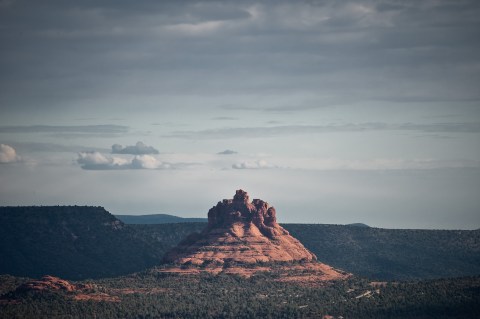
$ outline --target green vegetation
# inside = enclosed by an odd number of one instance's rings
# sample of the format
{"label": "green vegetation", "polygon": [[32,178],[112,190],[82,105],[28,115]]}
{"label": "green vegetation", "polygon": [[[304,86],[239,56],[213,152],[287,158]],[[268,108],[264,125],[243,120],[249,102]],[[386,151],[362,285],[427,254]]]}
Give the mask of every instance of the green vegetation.
{"label": "green vegetation", "polygon": [[[456,230],[405,230],[385,229],[339,225],[311,224],[282,224],[294,237],[298,239],[309,249],[316,254],[319,260],[330,265],[361,276],[379,280],[399,280],[430,279],[448,277],[468,276],[480,274],[480,231]],[[136,230],[137,235],[147,242],[154,241],[167,247],[173,247],[190,233],[200,231],[207,225],[200,223],[187,223],[183,224],[129,225]]]}
{"label": "green vegetation", "polygon": [[118,296],[120,302],[92,301],[74,301],[72,293],[62,292],[39,293],[33,292],[24,293],[12,292],[5,295],[0,303],[0,318],[254,318],[321,318],[325,315],[348,318],[476,318],[480,315],[480,277],[474,277],[417,282],[394,282],[373,284],[369,281],[356,278],[342,282],[336,282],[320,287],[306,287],[278,282],[271,275],[266,273],[246,279],[235,276],[220,275],[216,277],[208,275],[190,277],[161,274],[152,270],[130,276],[96,281],[98,292]]}
{"label": "green vegetation", "polygon": [[[351,226],[290,224],[282,225],[295,237],[316,254],[320,261],[356,274],[350,279],[315,287],[275,281],[280,278],[275,272],[258,274],[248,279],[230,275],[181,276],[161,273],[151,266],[160,265],[163,254],[193,232],[201,232],[206,223],[183,223],[148,225],[124,225],[101,207],[0,207],[0,273],[34,277],[50,274],[69,279],[102,278],[85,282],[94,284],[84,293],[96,295],[101,300],[74,300],[79,292],[55,291],[25,291],[14,289],[29,279],[0,274],[0,318],[237,318],[321,318],[325,315],[348,318],[480,318],[480,231],[408,230],[393,230]],[[453,276],[462,278],[417,280]],[[143,271],[122,277],[108,278],[135,272]],[[372,279],[383,282],[372,283]],[[401,282],[391,280],[409,280]],[[102,301],[102,296],[109,297]]]}
{"label": "green vegetation", "polygon": [[[112,277],[143,270],[161,263],[164,254],[193,232],[200,232],[207,223],[183,223],[140,225],[125,225],[101,207],[57,206],[53,207],[0,207],[0,273],[30,277],[39,277],[48,274],[68,279],[77,279]],[[308,224],[283,224],[286,229],[316,255],[320,261],[360,276],[378,280],[406,280],[480,275],[480,230],[400,230],[338,225]]]}
{"label": "green vegetation", "polygon": [[138,238],[134,230],[125,226],[112,215],[100,207],[60,206],[53,207],[0,207],[0,273],[20,276],[39,277],[46,274],[50,274],[69,279],[77,279],[111,277],[142,270],[160,263],[166,248],[160,243],[145,242]]}
{"label": "green vegetation", "polygon": [[387,229],[333,225],[284,224],[283,226],[309,249],[316,254],[319,260],[326,263],[353,273],[373,279],[386,280],[396,280],[429,279],[447,277],[467,276],[480,274],[480,231],[456,230],[413,230]]}

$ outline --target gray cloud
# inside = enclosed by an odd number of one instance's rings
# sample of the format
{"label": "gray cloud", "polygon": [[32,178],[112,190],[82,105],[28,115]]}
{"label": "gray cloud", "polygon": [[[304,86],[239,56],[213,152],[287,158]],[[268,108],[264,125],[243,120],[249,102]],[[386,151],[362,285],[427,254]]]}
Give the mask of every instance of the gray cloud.
{"label": "gray cloud", "polygon": [[[311,102],[307,104],[285,105],[277,106],[256,106],[234,105],[222,105],[221,108],[226,110],[243,111],[254,111],[269,112],[273,113],[277,112],[281,113],[282,112],[290,112],[305,111],[317,109],[326,107],[322,101],[316,102]],[[329,107],[333,102],[328,102]]]}
{"label": "gray cloud", "polygon": [[89,146],[75,145],[66,145],[54,143],[34,142],[12,142],[8,144],[14,145],[17,150],[25,152],[65,152],[67,153],[83,151],[90,151],[107,152],[110,150],[103,148],[97,148]]}
{"label": "gray cloud", "polygon": [[225,120],[228,121],[238,120],[238,118],[237,117],[223,116],[219,116],[217,117],[213,117],[212,120],[225,121]]}
{"label": "gray cloud", "polygon": [[130,154],[134,155],[155,154],[159,154],[158,150],[151,146],[147,146],[147,145],[140,141],[135,144],[136,145],[131,146],[127,146],[123,147],[122,145],[118,144],[116,144],[112,145],[112,154]]}
{"label": "gray cloud", "polygon": [[164,137],[195,139],[198,138],[212,139],[233,138],[252,138],[289,135],[337,132],[351,132],[374,131],[410,131],[440,133],[480,133],[480,123],[437,123],[423,124],[405,123],[401,124],[379,123],[364,123],[360,124],[321,125],[291,125],[263,127],[244,127],[213,129],[197,131],[178,131]]}
{"label": "gray cloud", "polygon": [[[283,95],[300,92],[332,97],[332,101],[348,96],[362,101],[376,99],[391,101],[479,100],[478,87],[480,76],[476,69],[479,54],[480,4],[476,1],[381,1],[369,0],[352,2],[322,1],[293,2],[289,1],[240,2],[210,1],[140,1],[134,6],[124,1],[102,3],[87,1],[74,5],[51,0],[37,3],[14,2],[0,11],[0,40],[4,45],[0,55],[0,85],[3,93],[0,99],[1,104],[32,110],[40,106],[51,109],[75,107],[63,102],[107,98],[118,99],[141,95],[159,98],[166,95],[188,93],[205,95],[265,93]],[[291,108],[286,106],[275,110],[280,111]]]}
{"label": "gray cloud", "polygon": [[320,104],[322,103],[310,103],[312,104],[296,105],[286,105],[273,107],[269,107],[262,110],[264,111],[269,112],[290,112],[305,111],[309,110],[323,108],[327,106]]}
{"label": "gray cloud", "polygon": [[230,155],[237,154],[238,152],[228,149],[225,150],[217,153],[219,155]]}
{"label": "gray cloud", "polygon": [[0,126],[0,133],[74,133],[97,134],[101,134],[105,133],[108,134],[127,133],[129,130],[128,126],[116,125],[92,125],[70,126],[39,125],[30,125],[28,126]]}

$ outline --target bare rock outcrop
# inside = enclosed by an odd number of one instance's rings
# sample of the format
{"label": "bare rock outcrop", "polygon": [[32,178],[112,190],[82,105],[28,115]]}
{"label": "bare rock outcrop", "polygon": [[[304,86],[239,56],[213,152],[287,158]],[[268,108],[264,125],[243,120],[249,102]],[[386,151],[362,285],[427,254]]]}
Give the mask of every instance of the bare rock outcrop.
{"label": "bare rock outcrop", "polygon": [[32,280],[25,283],[21,285],[16,290],[20,292],[27,291],[57,291],[74,292],[78,290],[82,290],[88,288],[83,285],[79,285],[73,284],[68,281],[54,276],[47,275],[38,280]]}
{"label": "bare rock outcrop", "polygon": [[[98,287],[94,284],[75,283],[53,276],[47,275],[37,280],[31,280],[17,287],[14,294],[22,294],[32,292],[38,293],[51,292],[56,292],[65,293],[66,296],[76,301],[92,301],[119,302],[120,298],[117,296],[112,296],[106,293],[97,291]],[[17,300],[13,299],[9,302],[14,302]]]}
{"label": "bare rock outcrop", "polygon": [[[215,273],[233,273],[248,276],[261,271],[270,271],[273,263],[282,263],[287,264],[282,268],[282,273],[288,273],[291,269],[298,273],[300,267],[311,275],[309,280],[316,278],[323,281],[328,280],[345,278],[350,275],[318,262],[316,256],[308,250],[286,230],[277,223],[275,209],[266,202],[259,199],[250,200],[247,192],[238,189],[232,199],[225,199],[209,210],[208,215],[208,226],[200,233],[195,233],[189,236],[165,256],[165,262],[181,266],[165,268],[158,271],[185,274],[194,274],[204,272]],[[295,263],[294,269],[288,265],[289,261]],[[300,277],[296,276],[292,281]]]}
{"label": "bare rock outcrop", "polygon": [[249,200],[248,194],[242,190],[237,190],[233,199],[225,199],[209,210],[208,215],[208,227],[200,234],[194,234],[179,244],[177,248],[167,254],[166,261],[181,264],[190,264],[199,265],[233,263],[252,264],[262,262],[310,261],[316,260],[316,256],[305,248],[302,244],[277,223],[275,209],[266,202],[259,199]]}

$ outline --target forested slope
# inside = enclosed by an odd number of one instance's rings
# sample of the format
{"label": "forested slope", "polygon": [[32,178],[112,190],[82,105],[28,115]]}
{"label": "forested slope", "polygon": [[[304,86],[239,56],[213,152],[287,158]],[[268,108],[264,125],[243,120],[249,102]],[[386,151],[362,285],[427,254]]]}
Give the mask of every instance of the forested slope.
{"label": "forested slope", "polygon": [[[282,224],[293,236],[298,239],[317,256],[320,261],[333,266],[361,276],[384,280],[430,279],[437,278],[476,275],[480,274],[480,231],[458,230],[404,230],[338,225],[312,224]],[[200,231],[207,225],[202,223],[182,223],[180,224],[130,225],[143,240],[161,243],[167,247],[172,247],[188,234],[195,231]]]}
{"label": "forested slope", "polygon": [[[199,232],[205,227],[206,223],[184,223],[141,225],[125,225],[101,207],[56,206],[52,207],[0,207],[0,274],[7,274],[30,277],[38,277],[48,274],[70,279],[98,278],[115,276],[143,270],[161,263],[164,254],[192,232]],[[309,224],[282,224],[286,229],[316,255],[320,261],[360,276],[384,280],[424,279],[476,275],[480,275],[480,231],[454,230],[399,230],[339,225]]]}
{"label": "forested slope", "polygon": [[43,207],[0,207],[0,273],[20,276],[37,277],[48,274],[70,279],[78,279],[108,277],[120,275],[142,270],[159,263],[166,248],[161,243],[141,240],[142,236],[137,236],[133,229],[125,225],[101,207],[59,206]]}

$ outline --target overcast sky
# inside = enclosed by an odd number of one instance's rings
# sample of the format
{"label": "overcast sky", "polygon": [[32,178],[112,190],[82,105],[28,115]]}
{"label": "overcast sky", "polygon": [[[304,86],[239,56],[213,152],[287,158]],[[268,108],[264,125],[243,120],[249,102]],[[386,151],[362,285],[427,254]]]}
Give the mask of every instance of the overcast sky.
{"label": "overcast sky", "polygon": [[101,205],[114,214],[169,213],[185,217],[205,217],[209,208],[241,188],[275,206],[280,222],[323,223],[362,223],[385,228],[480,228],[480,14],[480,1],[260,1],[38,1],[0,0],[0,205]]}

